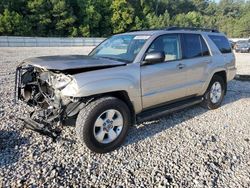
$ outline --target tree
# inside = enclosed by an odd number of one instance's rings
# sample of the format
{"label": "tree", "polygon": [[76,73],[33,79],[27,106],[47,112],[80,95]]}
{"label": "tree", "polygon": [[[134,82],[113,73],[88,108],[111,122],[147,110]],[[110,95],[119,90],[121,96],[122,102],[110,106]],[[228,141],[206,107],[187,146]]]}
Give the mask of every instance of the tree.
{"label": "tree", "polygon": [[154,14],[149,14],[147,15],[147,19],[149,26],[149,28],[165,28],[169,26],[170,26],[170,17],[167,11],[163,14],[158,16]]}
{"label": "tree", "polygon": [[71,33],[73,32],[73,26],[75,21],[75,17],[72,14],[72,9],[66,4],[65,0],[50,0],[51,2],[51,6],[52,8],[50,12],[50,20],[52,24],[53,27],[50,29],[50,33],[51,35],[62,36],[67,36]]}
{"label": "tree", "polygon": [[49,28],[53,28],[52,22],[50,14],[50,9],[51,11],[52,6],[50,2],[46,0],[28,0],[27,5],[27,17],[28,21],[31,25],[32,33],[30,33],[31,35],[48,36],[49,32],[51,29]]}
{"label": "tree", "polygon": [[29,27],[26,27],[26,25],[23,20],[23,17],[17,13],[13,11],[11,12],[7,9],[5,9],[3,13],[4,14],[0,14],[0,35],[25,35],[28,31],[29,33]]}
{"label": "tree", "polygon": [[132,6],[128,2],[127,0],[113,0],[111,7],[112,9],[112,13],[111,22],[113,26],[113,32],[116,33],[127,31],[131,29],[134,17],[134,12],[135,12]]}
{"label": "tree", "polygon": [[192,11],[193,12],[189,12],[186,14],[178,14],[174,19],[174,25],[178,26],[187,27],[204,27],[204,23],[203,21],[204,19],[202,15],[198,12]]}
{"label": "tree", "polygon": [[209,4],[209,0],[192,0],[192,2],[195,7],[195,11],[199,12],[203,14],[207,13],[206,12],[207,7],[208,9]]}
{"label": "tree", "polygon": [[124,31],[152,28],[160,28],[172,25],[181,26],[200,27],[217,28],[226,33],[230,37],[249,37],[249,24],[250,0],[220,0],[220,4],[210,0],[118,0],[0,0],[0,35],[11,35],[42,36],[74,36],[97,37],[101,36],[105,37],[109,36],[113,33],[126,32]]}
{"label": "tree", "polygon": [[248,12],[242,16],[238,22],[237,27],[235,29],[235,36],[244,37],[249,37],[250,35],[250,11]]}

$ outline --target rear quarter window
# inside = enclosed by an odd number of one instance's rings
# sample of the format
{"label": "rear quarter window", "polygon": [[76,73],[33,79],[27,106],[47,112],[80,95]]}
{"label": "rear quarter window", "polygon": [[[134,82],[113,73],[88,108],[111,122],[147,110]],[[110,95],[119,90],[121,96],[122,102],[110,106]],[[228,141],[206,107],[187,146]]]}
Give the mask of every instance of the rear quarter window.
{"label": "rear quarter window", "polygon": [[221,53],[230,53],[232,52],[230,43],[229,42],[227,38],[223,36],[209,35],[209,37],[214,43],[218,48],[219,49]]}

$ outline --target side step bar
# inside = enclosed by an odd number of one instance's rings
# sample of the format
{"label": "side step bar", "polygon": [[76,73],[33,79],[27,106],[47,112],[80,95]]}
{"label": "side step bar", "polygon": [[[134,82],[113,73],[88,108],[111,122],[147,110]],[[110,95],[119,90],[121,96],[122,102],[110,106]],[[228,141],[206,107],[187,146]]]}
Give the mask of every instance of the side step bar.
{"label": "side step bar", "polygon": [[163,106],[152,109],[147,110],[137,115],[137,123],[140,123],[158,118],[162,116],[166,115],[179,110],[201,103],[203,101],[203,97],[194,97],[196,98],[192,98],[177,102],[173,103]]}

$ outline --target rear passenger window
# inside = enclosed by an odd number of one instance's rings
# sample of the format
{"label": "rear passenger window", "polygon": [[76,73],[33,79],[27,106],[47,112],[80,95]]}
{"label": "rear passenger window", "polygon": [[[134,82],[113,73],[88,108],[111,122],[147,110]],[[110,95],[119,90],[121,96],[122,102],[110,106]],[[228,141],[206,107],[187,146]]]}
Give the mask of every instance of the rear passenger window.
{"label": "rear passenger window", "polygon": [[202,35],[196,34],[183,34],[183,58],[186,59],[198,57],[207,56],[209,55],[209,51],[207,46],[204,40],[201,36]]}
{"label": "rear passenger window", "polygon": [[220,51],[222,53],[230,53],[232,52],[230,44],[226,37],[223,36],[209,35],[209,38],[213,41]]}

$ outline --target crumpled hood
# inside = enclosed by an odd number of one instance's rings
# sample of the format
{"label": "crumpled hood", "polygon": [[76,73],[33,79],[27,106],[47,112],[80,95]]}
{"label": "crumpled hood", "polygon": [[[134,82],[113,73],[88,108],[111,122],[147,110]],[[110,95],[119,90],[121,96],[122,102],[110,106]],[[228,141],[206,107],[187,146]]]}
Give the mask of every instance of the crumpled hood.
{"label": "crumpled hood", "polygon": [[108,59],[104,58],[97,58],[88,56],[80,55],[65,55],[63,56],[47,56],[31,58],[25,59],[22,64],[23,65],[30,65],[42,68],[49,70],[56,70],[61,71],[79,69],[99,67],[112,67],[121,65],[125,65],[126,63],[118,61]]}

